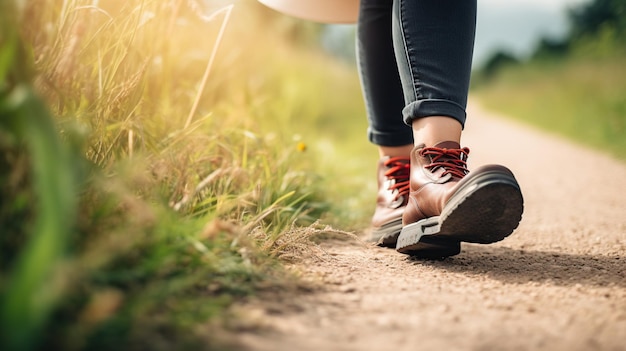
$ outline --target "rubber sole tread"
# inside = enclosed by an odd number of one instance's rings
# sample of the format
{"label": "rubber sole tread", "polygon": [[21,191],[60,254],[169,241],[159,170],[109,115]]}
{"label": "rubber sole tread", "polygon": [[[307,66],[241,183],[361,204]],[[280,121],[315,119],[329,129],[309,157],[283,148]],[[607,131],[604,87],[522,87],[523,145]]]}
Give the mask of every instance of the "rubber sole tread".
{"label": "rubber sole tread", "polygon": [[523,199],[519,187],[514,180],[498,179],[477,185],[463,195],[448,203],[440,216],[427,218],[404,227],[397,239],[396,250],[401,253],[424,258],[438,258],[456,255],[460,252],[460,242],[487,244],[503,240],[508,236],[518,227],[523,211]]}

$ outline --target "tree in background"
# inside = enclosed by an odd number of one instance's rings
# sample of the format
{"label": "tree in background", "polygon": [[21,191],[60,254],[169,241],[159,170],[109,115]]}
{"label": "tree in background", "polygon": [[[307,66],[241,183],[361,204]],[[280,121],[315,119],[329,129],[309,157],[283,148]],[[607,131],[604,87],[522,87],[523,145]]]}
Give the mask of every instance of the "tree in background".
{"label": "tree in background", "polygon": [[[592,0],[568,11],[568,18],[570,25],[569,34],[564,39],[557,39],[546,37],[541,38],[529,60],[536,62],[551,60],[558,60],[570,56],[577,55],[599,57],[608,57],[625,48],[626,40],[626,0]],[[480,69],[478,73],[478,81],[482,81],[482,78],[490,79],[496,76],[503,67],[520,62],[517,58],[508,53],[498,51],[493,54]]]}
{"label": "tree in background", "polygon": [[614,30],[623,38],[626,31],[626,1],[620,0],[594,0],[569,11],[569,19],[571,26],[569,38],[573,40],[584,37],[598,35],[603,28],[609,27]]}
{"label": "tree in background", "polygon": [[519,64],[519,60],[512,54],[507,52],[502,51],[498,51],[489,58],[484,65],[481,71],[485,79],[490,79],[498,74],[499,71],[504,68],[512,65]]}

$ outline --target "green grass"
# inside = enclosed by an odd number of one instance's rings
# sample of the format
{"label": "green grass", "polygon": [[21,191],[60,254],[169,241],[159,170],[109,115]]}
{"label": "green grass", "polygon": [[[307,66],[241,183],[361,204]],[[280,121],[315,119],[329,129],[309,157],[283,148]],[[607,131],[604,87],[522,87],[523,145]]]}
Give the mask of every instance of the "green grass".
{"label": "green grass", "polygon": [[622,160],[626,160],[626,86],[626,55],[620,51],[613,50],[609,55],[573,55],[569,58],[547,62],[535,62],[518,66],[507,67],[490,82],[481,84],[471,92],[486,107],[506,114],[551,132],[610,154]]}
{"label": "green grass", "polygon": [[323,224],[332,223],[349,229],[363,227],[371,198],[365,190],[351,196],[365,180],[351,176],[365,163],[372,165],[368,183],[374,178],[374,148],[365,141],[365,120],[355,67],[345,67],[304,44],[316,27],[282,17],[253,2],[242,2],[231,8],[201,9],[200,2],[181,0],[100,1],[97,8],[88,0],[28,1],[20,13],[11,0],[0,4],[0,262],[0,350],[58,349],[223,349],[214,336],[234,318],[229,308],[267,290],[290,290],[299,285],[283,267],[282,260],[296,258],[314,236],[328,231]]}

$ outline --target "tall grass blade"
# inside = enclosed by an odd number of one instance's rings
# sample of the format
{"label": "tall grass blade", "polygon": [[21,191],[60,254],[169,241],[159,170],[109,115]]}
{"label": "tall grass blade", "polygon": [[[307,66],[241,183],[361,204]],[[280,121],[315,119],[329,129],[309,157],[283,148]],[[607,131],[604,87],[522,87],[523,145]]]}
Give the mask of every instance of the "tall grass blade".
{"label": "tall grass blade", "polygon": [[73,226],[76,207],[73,175],[67,154],[59,141],[54,125],[44,105],[34,94],[29,86],[23,84],[16,87],[0,106],[0,113],[2,126],[15,133],[18,138],[24,141],[31,156],[31,165],[34,176],[33,186],[37,197],[36,211],[37,215],[29,241],[21,253],[9,277],[9,283],[0,301],[0,320],[7,344],[5,349],[14,350],[29,349],[35,341],[33,337],[42,326],[50,313],[60,292],[54,284],[54,273],[62,258],[71,228]]}
{"label": "tall grass blade", "polygon": [[217,50],[220,44],[231,14],[234,5],[230,5],[221,9],[214,14],[215,16],[223,12],[225,13],[220,29],[217,36],[216,41],[210,56],[206,69],[202,78],[200,86],[193,104],[184,126],[184,130],[190,125],[198,107],[203,92],[204,92],[208,78],[210,74],[212,66],[216,56]]}

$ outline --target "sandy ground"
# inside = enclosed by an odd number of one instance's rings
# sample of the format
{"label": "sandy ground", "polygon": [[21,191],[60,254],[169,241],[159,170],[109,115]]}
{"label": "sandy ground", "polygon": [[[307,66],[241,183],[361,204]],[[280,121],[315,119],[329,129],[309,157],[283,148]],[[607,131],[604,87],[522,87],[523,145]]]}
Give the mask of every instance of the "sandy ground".
{"label": "sandy ground", "polygon": [[304,279],[321,284],[320,291],[283,297],[282,308],[251,306],[265,326],[262,331],[241,333],[236,339],[249,350],[420,350],[425,349],[474,350],[626,350],[626,165],[604,155],[490,114],[473,105],[468,111],[470,116],[463,139],[463,145],[471,147],[470,170],[485,163],[499,163],[509,166],[517,176],[525,198],[525,211],[521,225],[508,239],[492,245],[464,244],[460,255],[440,261],[413,260],[390,249],[378,248],[362,241],[324,242],[319,252],[298,265]]}

